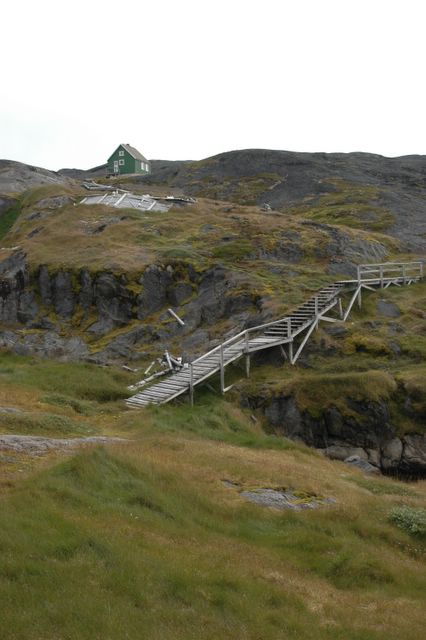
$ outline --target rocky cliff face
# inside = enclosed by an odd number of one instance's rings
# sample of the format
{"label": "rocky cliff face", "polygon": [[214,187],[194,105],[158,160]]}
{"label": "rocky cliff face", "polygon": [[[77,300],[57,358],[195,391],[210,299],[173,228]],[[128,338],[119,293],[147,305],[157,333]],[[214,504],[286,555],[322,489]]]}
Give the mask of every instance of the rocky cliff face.
{"label": "rocky cliff face", "polygon": [[[140,357],[134,347],[139,344],[157,342],[159,350],[179,332],[184,348],[192,352],[209,341],[209,335],[202,327],[208,328],[221,319],[232,317],[234,326],[241,326],[259,312],[256,297],[236,287],[236,274],[217,266],[200,273],[187,264],[150,265],[132,281],[127,275],[108,272],[92,273],[86,268],[76,273],[65,270],[52,272],[43,264],[31,275],[23,252],[15,252],[0,263],[0,323],[10,328],[0,333],[0,346],[9,346],[19,353],[74,359],[85,358],[89,353],[86,342],[109,334],[113,330],[132,324],[131,329],[110,340],[108,346],[95,355],[99,361],[118,358],[129,359]],[[185,322],[184,328],[171,321],[166,311],[168,307],[178,308]],[[81,328],[83,335],[64,338],[60,334],[64,329],[77,326]],[[16,331],[16,325],[23,325],[26,331]],[[160,321],[155,324],[153,316],[160,314]]]}
{"label": "rocky cliff face", "polygon": [[[293,396],[278,395],[271,398],[261,394],[243,396],[243,404],[263,413],[271,429],[288,438],[305,443],[320,450],[332,459],[347,460],[356,456],[358,460],[389,474],[414,477],[426,477],[426,435],[424,431],[425,415],[411,411],[411,417],[418,432],[399,434],[392,417],[392,413],[389,402],[350,401],[350,413],[346,414],[335,406],[325,407],[319,414],[313,415],[308,411],[299,408]],[[398,399],[403,406],[408,407],[412,406],[410,395],[406,390]]]}
{"label": "rocky cliff face", "polygon": [[68,178],[56,172],[14,161],[2,159],[0,161],[0,194],[20,193],[34,187],[57,184],[65,185],[69,183]]}

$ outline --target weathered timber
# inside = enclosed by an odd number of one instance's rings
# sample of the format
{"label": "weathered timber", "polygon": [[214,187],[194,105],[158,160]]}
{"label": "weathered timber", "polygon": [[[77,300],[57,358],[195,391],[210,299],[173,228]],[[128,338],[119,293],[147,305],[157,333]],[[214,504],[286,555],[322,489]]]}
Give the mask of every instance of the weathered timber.
{"label": "weathered timber", "polygon": [[[225,367],[244,356],[246,360],[245,372],[248,377],[250,370],[250,353],[269,348],[279,346],[286,360],[293,365],[297,362],[312,333],[321,321],[334,322],[345,322],[356,301],[361,307],[362,301],[362,289],[374,290],[378,287],[381,289],[392,285],[397,286],[409,285],[423,279],[423,262],[408,262],[406,263],[391,263],[359,265],[356,279],[339,281],[325,287],[298,308],[283,318],[247,329],[234,336],[187,365],[179,371],[170,373],[170,377],[140,391],[126,401],[127,405],[132,408],[143,407],[149,404],[163,404],[189,391],[191,405],[194,400],[194,388],[219,372],[221,393],[225,393],[232,387],[225,385]],[[342,294],[348,291],[351,295],[347,308],[343,310]],[[284,349],[284,344],[288,344],[288,350]],[[336,317],[330,316],[334,312]]]}

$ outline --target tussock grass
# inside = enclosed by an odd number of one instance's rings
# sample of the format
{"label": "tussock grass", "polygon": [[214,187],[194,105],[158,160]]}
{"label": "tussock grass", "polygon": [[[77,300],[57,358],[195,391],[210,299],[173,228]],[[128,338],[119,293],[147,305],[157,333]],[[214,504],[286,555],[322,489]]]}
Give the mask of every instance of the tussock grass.
{"label": "tussock grass", "polygon": [[[186,403],[127,412],[118,401],[104,403],[105,389],[122,389],[132,376],[117,371],[76,364],[52,363],[2,354],[0,365],[2,388],[23,388],[22,407],[33,407],[27,427],[33,435],[46,434],[44,419],[53,406],[58,424],[70,434],[81,435],[86,425],[100,433],[125,435],[131,440],[128,446],[88,450],[58,463],[55,457],[26,466],[21,458],[6,464],[0,482],[7,491],[0,500],[0,597],[3,604],[2,632],[5,639],[64,636],[70,639],[136,637],[183,639],[230,637],[247,638],[391,639],[421,637],[425,588],[424,545],[388,520],[391,510],[402,505],[421,509],[426,495],[426,483],[418,483],[411,493],[389,479],[369,479],[367,487],[360,472],[328,460],[305,447],[265,434],[246,412],[210,392],[197,389],[197,403],[193,409]],[[335,498],[336,503],[315,511],[281,512],[246,503],[237,489],[225,486],[223,479],[233,480],[242,488],[288,487],[298,492]],[[85,387],[94,386],[96,399],[86,399]],[[64,435],[60,429],[49,434]]]}
{"label": "tussock grass", "polygon": [[41,435],[51,437],[55,436],[59,437],[63,437],[71,435],[93,435],[97,430],[88,424],[78,421],[73,420],[66,416],[49,413],[39,412],[37,413],[23,413],[1,414],[0,423],[1,432],[17,435]]}
{"label": "tussock grass", "polygon": [[263,367],[261,371],[254,373],[251,380],[241,384],[244,390],[254,394],[261,389],[263,394],[269,397],[282,396],[293,396],[301,409],[306,409],[313,413],[332,405],[340,406],[347,399],[358,401],[378,401],[389,398],[396,389],[396,383],[393,377],[385,371],[375,370],[356,372],[321,373],[299,370],[294,372],[289,376],[278,377],[276,368]]}
{"label": "tussock grass", "polygon": [[[144,414],[144,425],[148,424],[157,433],[174,433],[178,434],[184,432],[198,438],[203,438],[256,449],[297,450],[305,450],[308,455],[312,453],[309,449],[284,438],[265,434],[259,421],[254,423],[248,414],[229,403],[224,401],[210,392],[197,389],[196,407],[193,411],[185,400],[179,405],[152,406]],[[123,420],[126,427],[132,429],[136,429],[140,419],[137,413],[132,412]]]}
{"label": "tussock grass", "polygon": [[4,351],[0,355],[0,381],[2,385],[17,385],[25,391],[34,388],[53,394],[57,393],[66,397],[103,403],[122,399],[128,396],[128,392],[126,388],[129,378],[124,372],[117,369],[106,369],[85,363],[64,363],[53,361],[48,361],[35,358],[17,356]]}
{"label": "tussock grass", "polygon": [[[3,638],[54,637],[58,630],[69,638],[113,638],[118,632],[130,638],[200,638],[200,623],[203,637],[277,638],[421,638],[425,581],[420,550],[414,552],[406,534],[387,522],[385,510],[376,496],[370,496],[335,473],[335,464],[321,458],[313,459],[307,476],[305,459],[289,451],[260,451],[167,433],[148,436],[130,447],[89,450],[43,472],[22,484],[3,501],[0,513],[0,595],[4,605]],[[222,477],[230,477],[246,484],[264,486],[285,482],[308,491],[313,486],[323,494],[336,496],[337,506],[313,512],[276,512],[244,502],[237,492],[222,485]]]}
{"label": "tussock grass", "polygon": [[[2,432],[50,435],[116,434],[130,438],[128,446],[87,450],[59,463],[55,457],[35,461],[0,459],[0,565],[1,636],[6,640],[42,638],[93,639],[138,638],[187,640],[203,638],[349,640],[417,640],[423,636],[426,583],[424,539],[410,535],[409,526],[397,527],[391,514],[423,511],[426,497],[426,482],[407,487],[390,479],[364,478],[359,471],[326,459],[303,446],[263,433],[261,421],[212,393],[196,388],[196,405],[192,410],[186,402],[136,411],[125,410],[121,402],[135,377],[125,372],[76,363],[65,364],[18,357],[2,352],[0,356],[0,406],[23,408],[23,414],[0,414]],[[327,242],[325,231],[302,223],[299,216],[307,212],[263,214],[256,208],[224,205],[205,200],[192,207],[162,215],[123,213],[127,218],[94,235],[87,232],[113,213],[106,207],[64,207],[43,218],[43,231],[31,238],[26,237],[40,222],[21,219],[8,234],[9,243],[22,245],[33,267],[46,262],[53,271],[60,265],[75,270],[90,264],[91,268],[140,273],[150,262],[189,261],[200,270],[219,262],[241,274],[240,288],[265,297],[270,314],[282,313],[306,298],[306,294],[330,281],[326,260],[315,252]],[[250,385],[263,385],[269,394],[293,393],[301,407],[313,412],[346,399],[389,400],[405,389],[414,403],[423,403],[423,284],[412,288],[383,292],[387,299],[397,295],[402,319],[381,319],[369,327],[365,315],[375,316],[375,296],[365,295],[363,312],[353,311],[348,337],[340,341],[319,331],[304,368],[254,366]],[[318,220],[375,229],[391,222],[376,202],[377,193],[358,194],[341,184],[341,192],[308,214]],[[314,511],[280,512],[245,502],[238,489],[225,486],[225,478],[244,488],[287,487],[297,492],[335,498],[336,503]],[[300,263],[277,258],[289,232],[301,252]],[[25,213],[32,211],[40,199],[55,194],[48,190],[26,194]],[[242,185],[243,197],[254,197],[259,184]],[[345,230],[366,239],[384,240],[379,234]],[[402,352],[397,359],[389,342],[397,342]],[[327,355],[316,350],[326,339]],[[227,379],[239,373],[227,370]],[[405,334],[397,328],[403,321]]]}

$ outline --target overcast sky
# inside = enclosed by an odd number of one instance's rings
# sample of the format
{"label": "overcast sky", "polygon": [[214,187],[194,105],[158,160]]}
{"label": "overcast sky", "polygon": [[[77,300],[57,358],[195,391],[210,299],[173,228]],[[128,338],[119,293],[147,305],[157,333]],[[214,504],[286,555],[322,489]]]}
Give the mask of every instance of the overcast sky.
{"label": "overcast sky", "polygon": [[87,168],[104,163],[120,142],[130,143],[151,159],[199,159],[236,148],[266,148],[299,151],[365,151],[390,156],[426,153],[425,57],[426,7],[424,0],[213,0],[75,0],[66,3],[55,0],[23,0],[1,4],[0,156],[57,170],[63,167]]}

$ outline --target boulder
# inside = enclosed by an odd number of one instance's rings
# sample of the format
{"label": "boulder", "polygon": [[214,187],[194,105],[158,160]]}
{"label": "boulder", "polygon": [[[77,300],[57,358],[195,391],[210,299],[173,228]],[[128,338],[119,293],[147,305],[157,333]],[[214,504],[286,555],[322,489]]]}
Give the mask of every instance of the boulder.
{"label": "boulder", "polygon": [[379,469],[371,464],[363,458],[357,455],[352,455],[344,460],[345,463],[356,467],[366,473],[380,473]]}
{"label": "boulder", "polygon": [[394,318],[400,317],[401,313],[396,304],[393,303],[384,299],[381,299],[377,301],[376,309],[377,307],[377,314],[387,317]]}
{"label": "boulder", "polygon": [[364,449],[360,448],[338,445],[333,445],[321,450],[329,458],[346,462],[349,458],[356,457],[367,462],[368,456]]}
{"label": "boulder", "polygon": [[403,448],[400,466],[400,470],[414,476],[426,477],[426,434],[411,434],[409,435],[405,435],[402,440],[403,444]]}
{"label": "boulder", "polygon": [[402,455],[403,447],[402,441],[398,438],[393,438],[383,443],[381,450],[381,466],[384,471],[396,471],[399,467]]}

